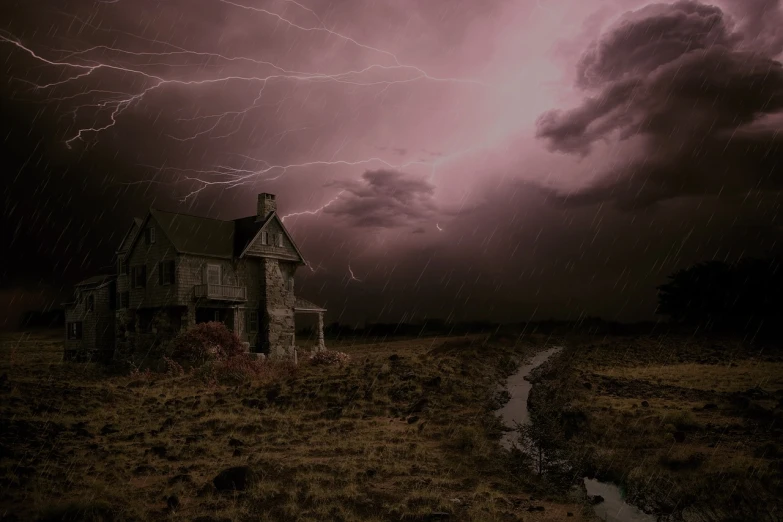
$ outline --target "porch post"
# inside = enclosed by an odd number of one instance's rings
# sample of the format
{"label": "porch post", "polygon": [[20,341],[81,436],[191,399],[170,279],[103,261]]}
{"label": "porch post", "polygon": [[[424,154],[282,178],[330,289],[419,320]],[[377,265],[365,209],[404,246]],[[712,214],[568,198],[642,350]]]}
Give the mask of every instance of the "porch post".
{"label": "porch post", "polygon": [[195,303],[188,303],[186,307],[182,314],[181,319],[181,331],[186,330],[196,324],[196,310]]}
{"label": "porch post", "polygon": [[324,336],[324,329],[323,312],[318,312],[318,346],[317,351],[325,351]]}

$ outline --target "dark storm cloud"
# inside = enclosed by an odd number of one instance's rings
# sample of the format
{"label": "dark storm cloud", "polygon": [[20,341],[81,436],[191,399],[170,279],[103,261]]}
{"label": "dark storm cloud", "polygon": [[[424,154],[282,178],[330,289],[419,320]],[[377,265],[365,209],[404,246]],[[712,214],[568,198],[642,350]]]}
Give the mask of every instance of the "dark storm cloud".
{"label": "dark storm cloud", "polygon": [[577,108],[567,111],[549,111],[538,120],[537,136],[548,141],[551,150],[587,155],[596,142],[627,142],[629,147],[642,146],[631,161],[611,169],[591,188],[566,196],[572,203],[616,200],[624,206],[642,205],[683,194],[715,194],[727,190],[780,190],[783,186],[783,177],[780,127],[774,117],[783,107],[783,66],[757,49],[740,48],[744,40],[740,33],[732,32],[730,21],[719,8],[690,1],[683,1],[668,5],[653,5],[628,15],[587,51],[579,62],[577,84],[590,95]]}
{"label": "dark storm cloud", "polygon": [[395,228],[416,225],[434,217],[437,208],[433,200],[434,186],[422,178],[394,170],[365,171],[360,180],[353,182],[333,183],[344,190],[337,202],[325,209],[326,213],[345,219],[350,226],[361,227]]}
{"label": "dark storm cloud", "polygon": [[779,28],[783,27],[783,13],[780,0],[741,0],[733,4],[739,18],[739,31],[743,34],[745,41],[744,45],[752,49],[758,50],[771,56],[775,56],[783,52],[783,31]]}

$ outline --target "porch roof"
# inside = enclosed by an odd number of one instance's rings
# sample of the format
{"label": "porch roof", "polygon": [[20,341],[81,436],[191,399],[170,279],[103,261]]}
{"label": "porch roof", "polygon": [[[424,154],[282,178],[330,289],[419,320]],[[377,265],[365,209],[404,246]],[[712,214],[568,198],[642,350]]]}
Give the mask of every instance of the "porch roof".
{"label": "porch roof", "polygon": [[294,310],[300,312],[325,312],[326,309],[315,304],[300,297],[297,297],[295,301]]}

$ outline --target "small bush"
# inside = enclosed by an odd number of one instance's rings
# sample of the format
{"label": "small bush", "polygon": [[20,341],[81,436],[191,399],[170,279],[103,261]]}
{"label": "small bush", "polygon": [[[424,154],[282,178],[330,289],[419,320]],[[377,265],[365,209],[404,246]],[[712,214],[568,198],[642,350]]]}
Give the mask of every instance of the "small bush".
{"label": "small bush", "polygon": [[211,362],[226,360],[247,353],[239,337],[222,323],[218,322],[207,322],[198,324],[177,335],[171,342],[171,359],[184,367],[199,367]]}
{"label": "small bush", "polygon": [[314,365],[343,365],[348,364],[350,360],[350,356],[346,353],[332,350],[314,352],[309,358],[309,362]]}

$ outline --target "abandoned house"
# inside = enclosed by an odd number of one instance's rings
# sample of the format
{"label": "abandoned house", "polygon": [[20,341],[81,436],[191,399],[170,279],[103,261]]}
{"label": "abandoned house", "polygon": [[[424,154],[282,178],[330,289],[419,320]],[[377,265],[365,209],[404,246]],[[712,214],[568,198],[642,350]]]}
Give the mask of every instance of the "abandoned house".
{"label": "abandoned house", "polygon": [[274,356],[292,355],[296,346],[295,313],[317,314],[317,338],[312,349],[323,350],[323,308],[295,296],[294,275],[298,267],[305,264],[302,254],[276,212],[276,195],[263,193],[258,195],[256,215],[227,221],[150,209],[145,219],[134,219],[117,250],[116,274],[90,278],[76,285],[73,302],[66,304],[66,327],[65,348],[67,356],[107,356],[120,346],[132,344],[137,335],[154,334],[164,329],[177,332],[199,322],[220,321],[235,332],[247,345],[249,351]]}

